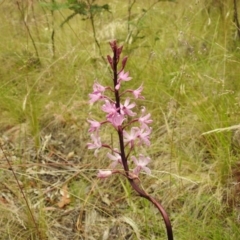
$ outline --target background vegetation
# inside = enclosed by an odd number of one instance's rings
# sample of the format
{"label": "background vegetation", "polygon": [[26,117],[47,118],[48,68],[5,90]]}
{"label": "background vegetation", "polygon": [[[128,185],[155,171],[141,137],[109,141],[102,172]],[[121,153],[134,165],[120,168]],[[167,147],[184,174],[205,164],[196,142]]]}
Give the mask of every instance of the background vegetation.
{"label": "background vegetation", "polygon": [[[87,118],[99,115],[88,103],[88,95],[95,79],[104,84],[112,84],[105,56],[110,53],[108,42],[113,39],[124,45],[124,54],[129,56],[127,67],[133,79],[129,86],[137,87],[143,82],[146,101],[138,101],[139,107],[145,105],[152,114],[153,122],[152,146],[147,150],[151,160],[152,176],[141,175],[145,189],[159,199],[169,214],[172,222],[175,238],[181,240],[238,240],[240,235],[240,163],[239,159],[240,133],[238,129],[240,108],[240,41],[234,19],[233,1],[212,0],[170,1],[101,0],[97,1],[32,0],[0,1],[1,34],[0,49],[0,141],[1,145],[0,156],[0,239],[47,239],[51,240],[94,239],[167,239],[161,217],[152,205],[136,196],[126,181],[119,175],[103,181],[96,179],[97,169],[107,167],[104,151],[97,160],[85,147],[89,140]],[[19,186],[14,178],[13,170],[17,177]],[[106,131],[106,138],[110,137]]]}

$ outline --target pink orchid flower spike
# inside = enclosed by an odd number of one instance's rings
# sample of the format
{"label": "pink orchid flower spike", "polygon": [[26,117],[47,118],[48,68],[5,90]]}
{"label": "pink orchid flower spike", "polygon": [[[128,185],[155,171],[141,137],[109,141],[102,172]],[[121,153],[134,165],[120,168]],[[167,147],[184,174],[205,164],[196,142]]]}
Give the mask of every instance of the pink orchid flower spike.
{"label": "pink orchid flower spike", "polygon": [[[146,112],[146,108],[142,106],[140,114],[137,113],[139,109],[136,103],[131,99],[145,99],[142,95],[143,87],[142,83],[137,89],[120,89],[121,85],[131,80],[129,73],[124,71],[128,57],[120,58],[122,53],[123,47],[118,45],[116,39],[110,43],[113,55],[108,55],[107,59],[111,67],[112,74],[111,78],[113,81],[111,85],[103,86],[96,79],[93,85],[93,90],[89,95],[91,105],[96,102],[101,102],[100,108],[104,117],[100,122],[93,119],[87,119],[91,139],[90,143],[87,143],[87,148],[93,150],[96,158],[98,152],[101,148],[108,149],[105,156],[107,168],[101,167],[97,173],[97,177],[103,179],[107,178],[115,174],[120,174],[126,177],[133,189],[137,192],[139,196],[146,199],[155,205],[162,216],[166,227],[168,240],[173,240],[173,234],[170,220],[166,212],[158,200],[148,194],[141,185],[139,177],[140,171],[150,175],[151,171],[148,165],[151,160],[148,156],[141,154],[142,147],[150,147],[150,136],[152,129],[149,125],[153,122],[151,118],[151,114]],[[100,134],[105,130],[111,134],[110,138],[105,137],[102,144]],[[119,66],[119,61],[122,65]]]}

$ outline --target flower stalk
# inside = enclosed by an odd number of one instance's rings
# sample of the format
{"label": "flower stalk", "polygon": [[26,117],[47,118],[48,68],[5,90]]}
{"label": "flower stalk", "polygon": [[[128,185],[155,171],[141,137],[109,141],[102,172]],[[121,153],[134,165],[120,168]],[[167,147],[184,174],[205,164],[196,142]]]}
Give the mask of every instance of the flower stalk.
{"label": "flower stalk", "polygon": [[[111,149],[112,154],[108,153],[107,157],[113,161],[110,165],[110,169],[104,170],[99,170],[98,175],[99,178],[106,178],[114,174],[119,173],[126,177],[134,190],[142,197],[154,204],[162,215],[166,228],[168,240],[173,240],[172,226],[167,213],[160,203],[146,192],[140,185],[139,174],[142,170],[147,174],[151,174],[151,170],[147,166],[151,159],[141,154],[137,157],[132,155],[133,149],[139,148],[144,145],[149,148],[150,144],[150,135],[152,130],[149,126],[152,122],[150,113],[145,114],[145,107],[142,108],[142,114],[138,117],[135,116],[138,114],[132,111],[136,105],[135,103],[131,103],[131,99],[126,96],[124,104],[121,104],[121,98],[130,93],[136,99],[145,99],[141,94],[143,88],[142,84],[138,89],[134,90],[129,89],[121,92],[121,84],[132,79],[127,72],[123,72],[127,61],[127,57],[123,57],[121,69],[118,72],[118,66],[123,47],[118,47],[116,40],[109,43],[113,53],[112,57],[108,55],[107,59],[111,67],[113,74],[113,89],[110,87],[105,87],[96,82],[94,83],[93,92],[89,95],[91,104],[103,101],[102,109],[106,114],[106,120],[101,122],[101,123],[94,120],[89,120],[91,136],[93,143],[88,143],[87,145],[89,149],[95,149],[95,156],[100,148],[104,148]],[[117,132],[119,144],[117,148],[113,148],[109,145],[101,142],[99,134],[100,128],[105,124],[111,124]],[[114,100],[106,94],[107,90],[114,91]],[[119,164],[124,169],[122,170],[115,169]],[[131,171],[129,166],[135,165],[134,169]],[[137,123],[140,126],[136,126]],[[126,155],[126,150],[128,151]]]}

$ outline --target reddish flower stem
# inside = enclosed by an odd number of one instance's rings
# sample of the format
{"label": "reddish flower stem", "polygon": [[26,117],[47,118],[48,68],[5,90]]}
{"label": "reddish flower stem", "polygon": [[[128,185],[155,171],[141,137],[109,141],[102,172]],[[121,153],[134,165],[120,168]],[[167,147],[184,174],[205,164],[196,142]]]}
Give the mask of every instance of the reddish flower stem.
{"label": "reddish flower stem", "polygon": [[[120,100],[119,91],[115,89],[115,88],[117,84],[118,74],[117,67],[119,60],[119,54],[116,42],[112,43],[114,44],[112,48],[113,52],[112,66],[113,72],[113,76],[114,88],[116,103],[116,109],[117,107],[119,114],[120,112]],[[118,133],[119,139],[120,149],[123,166],[127,176],[128,176],[129,168],[128,163],[127,165],[127,160],[124,147],[123,132],[122,126],[118,128]]]}

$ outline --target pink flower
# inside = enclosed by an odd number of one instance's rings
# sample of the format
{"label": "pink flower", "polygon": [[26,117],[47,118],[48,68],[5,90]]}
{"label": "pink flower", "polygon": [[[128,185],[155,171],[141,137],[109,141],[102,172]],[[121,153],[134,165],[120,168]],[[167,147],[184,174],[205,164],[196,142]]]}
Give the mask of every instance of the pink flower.
{"label": "pink flower", "polygon": [[138,120],[142,127],[143,126],[145,128],[149,128],[148,125],[149,124],[153,122],[153,121],[150,119],[151,115],[149,112],[148,114],[144,116],[146,110],[144,106],[141,111],[142,111],[142,115],[140,116]]}
{"label": "pink flower", "polygon": [[108,117],[117,113],[118,113],[115,104],[111,103],[110,102],[109,100],[105,100],[105,104],[102,106],[102,110],[107,113],[107,115]]}
{"label": "pink flower", "polygon": [[96,156],[98,151],[102,146],[101,140],[99,136],[97,135],[99,134],[91,134],[91,138],[93,142],[94,143],[87,143],[88,150],[89,149],[95,149],[94,155]]}
{"label": "pink flower", "polygon": [[141,128],[138,132],[138,137],[140,140],[140,145],[142,142],[146,144],[145,145],[149,146],[150,145],[149,136],[151,132],[152,129],[150,128]]}
{"label": "pink flower", "polygon": [[90,94],[89,95],[90,98],[89,103],[93,103],[101,99],[105,98],[102,94],[101,92],[95,92],[94,94],[94,92]]}
{"label": "pink flower", "polygon": [[97,121],[93,120],[87,120],[91,125],[90,124],[89,132],[91,132],[98,131],[101,125],[101,123]]}
{"label": "pink flower", "polygon": [[103,94],[103,93],[106,89],[107,88],[101,85],[96,81],[95,81],[93,85],[93,91],[90,95],[89,93],[90,101],[88,102],[93,103],[101,99],[103,99],[106,97]]}
{"label": "pink flower", "polygon": [[131,157],[134,162],[136,166],[133,170],[133,173],[138,176],[141,170],[145,171],[147,174],[151,174],[151,170],[147,167],[146,166],[150,161],[151,159],[149,157],[145,157],[141,154],[139,154],[139,159],[138,159],[134,156]]}
{"label": "pink flower", "polygon": [[129,81],[133,78],[131,77],[129,77],[129,72],[127,72],[125,73],[123,69],[118,75],[117,85],[115,87],[116,90],[119,90],[121,82],[122,81]]}
{"label": "pink flower", "polygon": [[107,119],[117,130],[118,128],[118,127],[122,125],[123,121],[125,120],[124,116],[118,113],[116,113],[109,115],[107,118]]}
{"label": "pink flower", "polygon": [[124,70],[122,70],[118,75],[118,80],[128,81],[132,79],[133,78],[129,77],[129,72],[124,73]]}
{"label": "pink flower", "polygon": [[143,86],[141,85],[140,87],[135,90],[131,90],[132,93],[136,99],[144,99],[143,95],[142,97],[141,95],[142,89],[143,91]]}
{"label": "pink flower", "polygon": [[134,142],[138,137],[139,128],[137,127],[132,127],[131,130],[130,135],[127,131],[123,131],[124,140],[127,144],[130,143],[130,146],[131,148],[134,147]]}
{"label": "pink flower", "polygon": [[134,116],[137,114],[131,111],[133,110],[130,110],[136,106],[136,105],[135,103],[131,103],[130,105],[130,100],[131,99],[127,98],[124,103],[124,105],[121,105],[121,113],[124,114],[128,115],[129,116]]}
{"label": "pink flower", "polygon": [[97,176],[99,178],[106,178],[112,175],[112,171],[110,170],[99,170]]}
{"label": "pink flower", "polygon": [[95,81],[93,85],[93,93],[103,93],[106,89],[107,88],[103,86],[96,81]]}
{"label": "pink flower", "polygon": [[111,164],[111,167],[112,169],[116,167],[117,164],[122,164],[122,159],[119,153],[114,152],[113,155],[109,153],[107,153],[108,158],[114,162]]}

